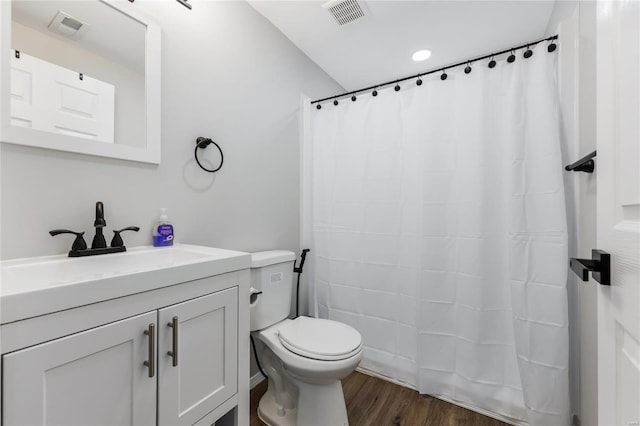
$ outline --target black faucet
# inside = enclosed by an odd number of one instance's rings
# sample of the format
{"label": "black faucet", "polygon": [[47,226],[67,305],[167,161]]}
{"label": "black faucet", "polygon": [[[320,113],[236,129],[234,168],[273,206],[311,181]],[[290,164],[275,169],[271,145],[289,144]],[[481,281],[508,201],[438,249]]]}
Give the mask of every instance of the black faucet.
{"label": "black faucet", "polygon": [[87,246],[83,236],[84,232],[78,232],[62,229],[53,230],[49,232],[51,236],[67,233],[74,234],[76,237],[69,253],[69,257],[75,257],[95,255],[119,252],[125,252],[126,248],[120,235],[124,231],[133,231],[138,232],[140,228],[136,226],[131,226],[118,230],[114,230],[114,236],[109,247],[107,246],[105,238],[103,234],[103,228],[106,227],[106,221],[104,218],[104,206],[102,202],[98,201],[95,208],[95,219],[94,223],[95,231],[95,235],[92,242],[91,248],[87,248]]}
{"label": "black faucet", "polygon": [[94,223],[95,231],[95,235],[92,242],[91,248],[94,249],[104,248],[107,247],[105,238],[103,234],[103,229],[106,225],[106,221],[104,218],[104,207],[102,201],[97,201],[95,209],[95,219]]}

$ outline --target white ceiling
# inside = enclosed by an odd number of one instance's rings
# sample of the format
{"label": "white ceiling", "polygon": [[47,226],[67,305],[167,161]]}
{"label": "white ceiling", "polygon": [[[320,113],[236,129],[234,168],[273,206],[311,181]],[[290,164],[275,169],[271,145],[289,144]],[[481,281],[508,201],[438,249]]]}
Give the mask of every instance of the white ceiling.
{"label": "white ceiling", "polygon": [[[253,7],[270,21],[299,48],[348,91],[354,90],[399,78],[508,48],[544,37],[555,0],[468,1],[402,1],[398,0],[358,1],[365,13],[364,18],[341,27],[323,6],[324,1],[308,0],[288,1],[248,0]],[[414,51],[427,48],[433,52],[431,58],[423,62],[412,62],[411,56]]]}
{"label": "white ceiling", "polygon": [[[78,0],[63,0],[59,1],[45,0],[13,0],[12,5],[12,20],[54,38],[94,53],[144,75],[145,57],[145,40],[146,28],[143,24],[102,2]],[[49,30],[48,25],[59,11],[63,11],[78,19],[89,24],[89,29],[77,39],[70,39]]]}

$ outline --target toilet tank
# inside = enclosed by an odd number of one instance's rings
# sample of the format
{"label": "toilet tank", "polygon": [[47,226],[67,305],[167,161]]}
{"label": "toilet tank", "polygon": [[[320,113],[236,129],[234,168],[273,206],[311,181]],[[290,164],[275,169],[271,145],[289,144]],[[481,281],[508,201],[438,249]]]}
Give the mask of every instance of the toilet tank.
{"label": "toilet tank", "polygon": [[293,270],[295,255],[292,251],[274,250],[252,253],[251,256],[252,260],[251,271],[251,282],[250,327],[251,331],[264,329],[288,317],[290,313],[291,297],[293,286]]}

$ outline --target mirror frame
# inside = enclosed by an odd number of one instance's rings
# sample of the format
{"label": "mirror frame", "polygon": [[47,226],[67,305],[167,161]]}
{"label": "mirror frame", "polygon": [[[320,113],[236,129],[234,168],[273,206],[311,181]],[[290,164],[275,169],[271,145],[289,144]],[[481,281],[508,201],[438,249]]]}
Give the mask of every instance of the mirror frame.
{"label": "mirror frame", "polygon": [[10,94],[11,16],[11,1],[0,0],[0,53],[3,57],[0,61],[0,143],[6,143],[36,147],[147,163],[160,164],[161,154],[161,35],[160,26],[148,16],[138,10],[133,3],[126,1],[96,0],[108,7],[111,7],[146,26],[145,54],[146,136],[146,147],[140,147],[91,141],[53,133],[10,126]]}

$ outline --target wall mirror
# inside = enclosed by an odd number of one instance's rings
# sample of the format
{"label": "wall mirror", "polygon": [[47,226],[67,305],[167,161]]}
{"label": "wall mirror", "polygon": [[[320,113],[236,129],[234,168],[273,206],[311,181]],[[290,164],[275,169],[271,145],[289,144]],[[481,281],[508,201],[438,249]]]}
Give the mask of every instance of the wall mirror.
{"label": "wall mirror", "polygon": [[0,4],[0,49],[2,56],[0,63],[0,142],[87,154],[156,164],[160,164],[160,28],[153,20],[139,11],[136,5],[124,0],[2,0]]}

